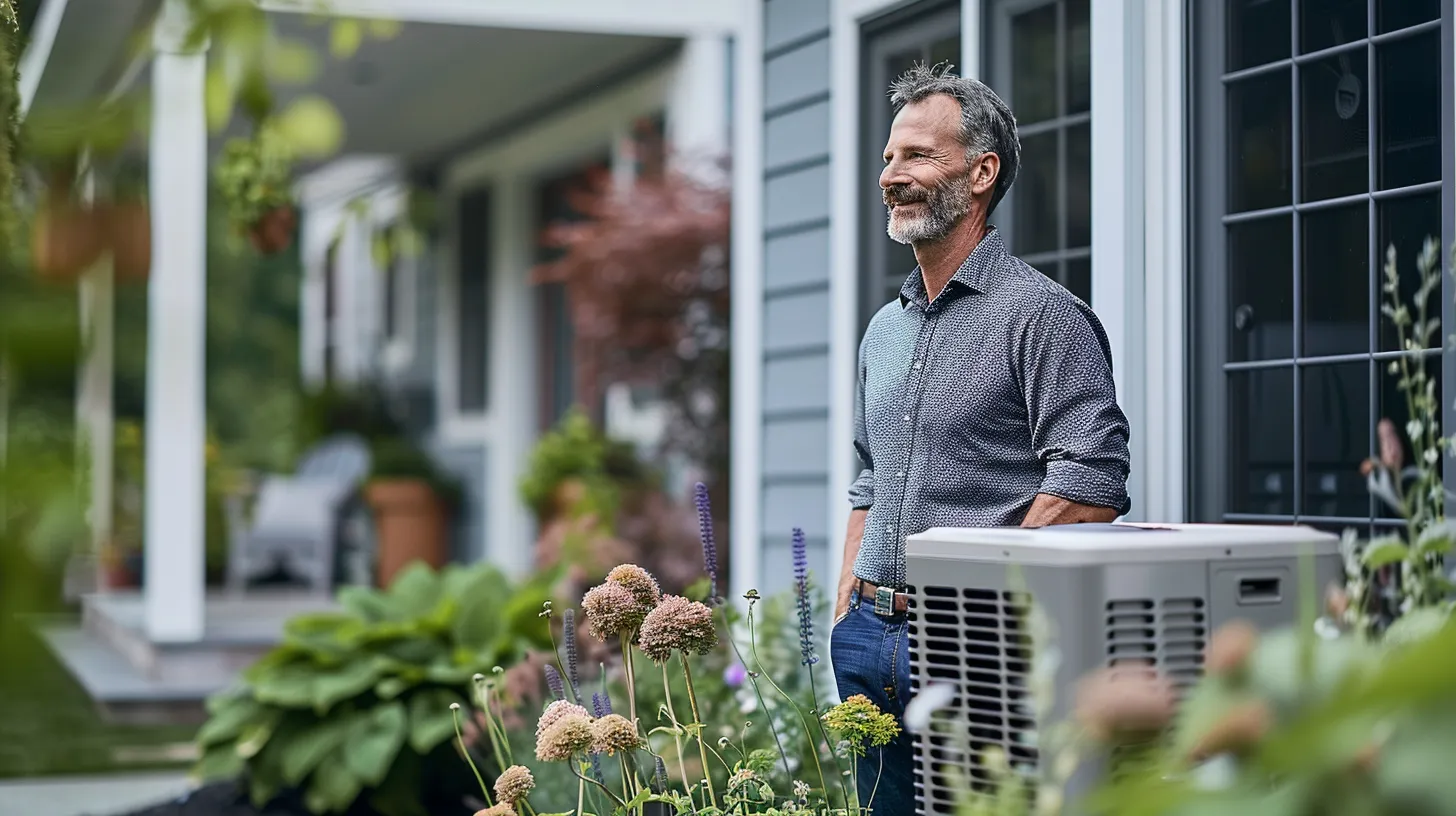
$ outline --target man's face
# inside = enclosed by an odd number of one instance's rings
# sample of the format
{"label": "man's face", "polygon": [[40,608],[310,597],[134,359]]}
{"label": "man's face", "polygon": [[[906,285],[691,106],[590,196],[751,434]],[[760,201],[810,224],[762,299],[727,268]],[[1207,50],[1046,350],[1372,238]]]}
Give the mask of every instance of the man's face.
{"label": "man's face", "polygon": [[941,240],[968,214],[972,204],[972,180],[965,147],[959,140],[961,110],[958,102],[950,96],[936,95],[924,100],[906,105],[894,119],[884,153],[885,167],[880,177],[882,196],[888,212],[887,232],[893,240],[911,245]]}

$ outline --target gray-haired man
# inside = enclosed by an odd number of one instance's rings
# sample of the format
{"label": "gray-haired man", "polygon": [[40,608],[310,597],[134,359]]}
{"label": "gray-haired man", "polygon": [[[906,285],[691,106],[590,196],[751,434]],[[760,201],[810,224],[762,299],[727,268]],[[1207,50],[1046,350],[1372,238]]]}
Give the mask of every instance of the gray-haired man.
{"label": "gray-haired man", "polygon": [[[912,245],[918,264],[895,299],[875,314],[860,345],[854,446],[864,468],[849,493],[852,506],[830,648],[840,696],[862,694],[889,712],[902,717],[908,696],[909,666],[905,611],[905,537],[933,527],[1030,526],[1112,520],[1128,510],[1128,423],[1115,398],[1109,342],[1093,311],[1068,291],[1011,255],[987,217],[1007,193],[1019,169],[1020,149],[1014,116],[1002,100],[982,83],[921,66],[896,79],[889,91],[897,111],[883,155],[885,167],[880,180],[891,239]],[[859,776],[861,801],[883,814],[913,813],[913,757],[907,736],[866,757]]]}

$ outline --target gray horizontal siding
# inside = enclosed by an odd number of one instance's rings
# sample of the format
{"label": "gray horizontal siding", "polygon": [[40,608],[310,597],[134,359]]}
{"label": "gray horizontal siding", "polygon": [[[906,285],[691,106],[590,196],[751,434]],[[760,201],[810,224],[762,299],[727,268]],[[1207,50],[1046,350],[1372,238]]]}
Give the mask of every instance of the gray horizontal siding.
{"label": "gray horizontal siding", "polygon": [[763,402],[765,412],[792,412],[810,410],[828,410],[828,376],[827,351],[803,356],[766,359],[764,365],[764,385]]}
{"label": "gray horizontal siding", "polygon": [[830,83],[829,0],[767,0],[765,5],[764,102],[764,327],[759,352],[763,358],[762,455],[759,478],[762,545],[760,590],[769,594],[792,586],[791,531],[797,526],[807,533],[811,565],[820,586],[833,586],[827,575],[828,458],[829,222]]}
{"label": "gray horizontal siding", "polygon": [[822,221],[829,216],[829,166],[818,165],[788,174],[769,178],[765,183],[764,225],[766,230],[772,231]]}
{"label": "gray horizontal siding", "polygon": [[765,107],[768,111],[808,98],[819,96],[829,91],[830,50],[828,38],[821,38],[807,44],[768,59],[765,65],[766,84],[764,98]]}
{"label": "gray horizontal siding", "polygon": [[771,353],[823,345],[827,343],[828,329],[829,294],[827,288],[783,296],[769,296],[765,305],[764,320],[764,352]]}
{"label": "gray horizontal siding", "polygon": [[825,477],[828,460],[828,426],[826,416],[816,416],[801,418],[785,418],[767,421],[763,435],[762,466],[765,480],[775,480],[784,478]]}
{"label": "gray horizontal siding", "polygon": [[818,284],[827,285],[829,277],[829,229],[827,225],[809,230],[774,236],[766,240],[764,258],[764,282],[766,293],[771,294],[784,288]]}
{"label": "gray horizontal siding", "polygon": [[768,172],[774,173],[784,166],[816,160],[828,160],[826,149],[830,128],[830,104],[826,100],[786,112],[767,121],[765,137],[765,167]]}
{"label": "gray horizontal siding", "polygon": [[764,42],[767,50],[771,52],[793,41],[823,30],[829,25],[830,0],[771,0],[766,4]]}

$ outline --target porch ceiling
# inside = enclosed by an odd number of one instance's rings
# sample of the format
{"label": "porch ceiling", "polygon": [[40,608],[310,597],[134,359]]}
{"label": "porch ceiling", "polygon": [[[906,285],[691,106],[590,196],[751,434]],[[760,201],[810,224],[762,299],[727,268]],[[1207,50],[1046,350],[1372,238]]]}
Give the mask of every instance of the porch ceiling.
{"label": "porch ceiling", "polygon": [[[398,35],[388,40],[367,40],[352,57],[342,60],[328,56],[328,29],[294,13],[273,13],[280,35],[310,42],[323,57],[320,75],[307,86],[279,86],[280,106],[302,93],[317,93],[330,100],[339,110],[348,128],[341,153],[396,155],[411,163],[429,163],[568,100],[584,96],[640,66],[666,57],[682,41],[671,37],[512,29],[411,22],[403,25]],[[38,78],[32,106],[42,108],[104,96],[121,83],[143,87],[151,81],[149,71],[141,69],[128,78],[129,45],[156,13],[159,0],[46,0],[47,5],[64,6],[42,74]],[[246,125],[236,117],[226,132],[214,137],[217,142],[244,131]]]}

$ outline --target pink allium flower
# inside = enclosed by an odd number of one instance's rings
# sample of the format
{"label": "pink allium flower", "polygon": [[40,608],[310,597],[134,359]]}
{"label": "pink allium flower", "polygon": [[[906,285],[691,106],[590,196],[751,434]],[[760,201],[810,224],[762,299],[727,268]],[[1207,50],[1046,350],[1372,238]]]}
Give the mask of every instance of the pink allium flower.
{"label": "pink allium flower", "polygon": [[686,654],[701,655],[708,653],[718,644],[718,636],[712,618],[712,610],[704,604],[678,596],[666,595],[658,607],[651,611],[643,621],[639,634],[641,651],[656,663],[665,663],[675,650]]}
{"label": "pink allium flower", "polygon": [[473,816],[517,816],[517,812],[512,804],[504,802],[500,802],[494,806],[477,811]]}
{"label": "pink allium flower", "polygon": [[646,570],[634,564],[623,564],[612,569],[607,576],[607,581],[621,586],[629,590],[645,610],[649,610],[657,605],[661,599],[661,591],[657,580]]}
{"label": "pink allium flower", "polygon": [[539,719],[536,734],[538,740],[554,725],[567,716],[578,715],[590,718],[589,712],[583,707],[565,700],[556,700],[546,707]]}
{"label": "pink allium flower", "polygon": [[619,714],[610,714],[594,721],[592,725],[594,740],[592,748],[593,752],[610,756],[614,755],[618,752],[629,752],[640,747],[641,741],[636,724]]}
{"label": "pink allium flower", "polygon": [[503,804],[514,806],[515,804],[524,800],[535,787],[535,780],[529,769],[518,765],[513,765],[501,773],[494,783],[494,789],[497,799]]}
{"label": "pink allium flower", "polygon": [[593,746],[592,720],[586,715],[572,713],[564,716],[552,725],[538,738],[536,746],[536,758],[541,761],[568,761],[574,756],[588,751]]}
{"label": "pink allium flower", "polygon": [[591,634],[601,641],[636,630],[641,626],[648,612],[648,607],[643,606],[630,589],[618,583],[606,582],[587,592],[582,601],[582,609],[588,620]]}

